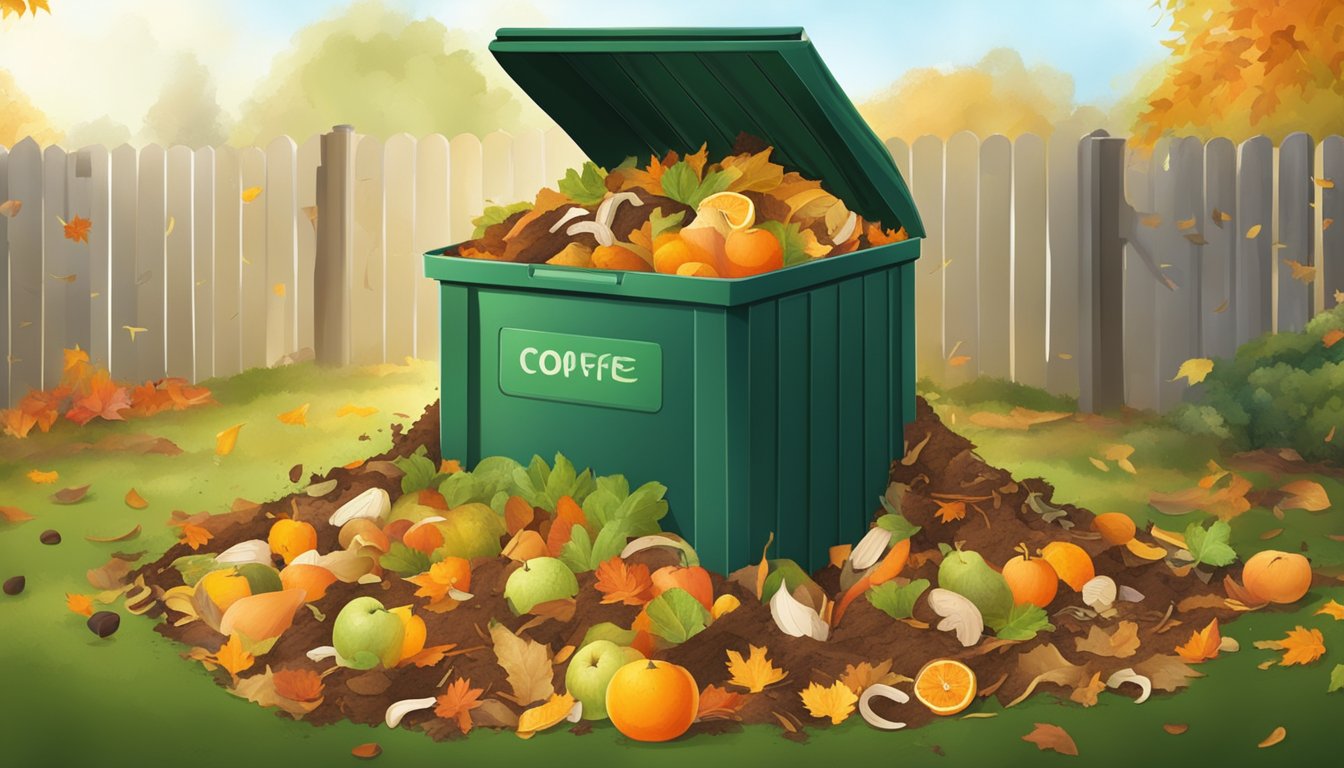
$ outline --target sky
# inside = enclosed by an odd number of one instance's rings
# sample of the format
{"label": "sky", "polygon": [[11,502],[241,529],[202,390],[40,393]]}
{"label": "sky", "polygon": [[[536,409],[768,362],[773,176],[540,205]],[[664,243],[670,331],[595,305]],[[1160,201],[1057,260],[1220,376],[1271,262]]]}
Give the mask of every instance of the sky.
{"label": "sky", "polygon": [[[1160,41],[1167,32],[1148,0],[885,0],[773,0],[769,2],[697,0],[651,3],[638,0],[383,0],[415,17],[431,16],[462,32],[463,43],[481,50],[498,26],[803,26],[837,78],[855,102],[876,93],[909,68],[972,65],[992,47],[1017,47],[1028,65],[1047,64],[1074,76],[1078,102],[1106,104],[1119,97],[1141,72],[1166,57]],[[55,124],[64,128],[103,116],[136,127],[158,95],[170,65],[181,51],[193,51],[216,76],[220,105],[234,116],[297,30],[314,21],[343,12],[349,1],[287,0],[50,0],[53,14],[0,21],[0,64]]]}

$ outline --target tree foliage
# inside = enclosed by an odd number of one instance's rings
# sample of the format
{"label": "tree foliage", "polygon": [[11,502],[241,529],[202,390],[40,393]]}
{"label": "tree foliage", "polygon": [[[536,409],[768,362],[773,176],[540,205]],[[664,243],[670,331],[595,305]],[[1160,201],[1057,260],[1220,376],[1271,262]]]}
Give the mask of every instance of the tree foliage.
{"label": "tree foliage", "polygon": [[9,71],[0,69],[0,145],[13,146],[24,138],[30,136],[43,145],[56,142],[63,138],[60,132],[52,127],[46,115],[32,103],[27,95],[17,85]]}
{"label": "tree foliage", "polygon": [[1173,52],[1164,78],[1146,98],[1146,107],[1138,116],[1134,132],[1150,143],[1166,133],[1219,135],[1238,140],[1261,133],[1277,139],[1296,130],[1319,136],[1344,132],[1344,4],[1334,0],[1162,0],[1174,37],[1164,43]]}

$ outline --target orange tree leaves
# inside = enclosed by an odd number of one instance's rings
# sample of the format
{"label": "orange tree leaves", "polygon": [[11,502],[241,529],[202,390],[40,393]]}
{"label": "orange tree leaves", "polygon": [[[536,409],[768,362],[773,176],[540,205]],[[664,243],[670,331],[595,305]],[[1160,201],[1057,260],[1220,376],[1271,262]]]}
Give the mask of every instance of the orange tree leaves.
{"label": "orange tree leaves", "polygon": [[644,605],[652,599],[652,586],[650,570],[647,565],[638,563],[630,565],[619,557],[613,557],[599,565],[595,572],[596,580],[594,587],[603,594],[602,604],[620,603],[628,605]]}
{"label": "orange tree leaves", "polygon": [[1146,107],[1137,117],[1136,133],[1150,143],[1164,134],[1188,132],[1227,136],[1236,142],[1260,132],[1277,139],[1295,130],[1320,135],[1344,132],[1344,113],[1338,109],[1337,85],[1344,77],[1344,52],[1337,43],[1344,34],[1344,4],[1311,0],[1176,0],[1168,4],[1173,39],[1167,42],[1172,57],[1162,81],[1145,99]]}
{"label": "orange tree leaves", "polygon": [[1255,641],[1254,646],[1259,649],[1278,650],[1284,652],[1279,666],[1304,665],[1312,663],[1319,659],[1326,651],[1323,634],[1319,629],[1308,629],[1298,624],[1295,629],[1288,631],[1284,639],[1275,641]]}
{"label": "orange tree leaves", "polygon": [[440,718],[456,721],[459,728],[464,735],[470,731],[472,726],[470,711],[482,705],[479,698],[483,693],[483,689],[471,687],[470,679],[458,678],[448,685],[443,693],[436,698],[435,714]]}

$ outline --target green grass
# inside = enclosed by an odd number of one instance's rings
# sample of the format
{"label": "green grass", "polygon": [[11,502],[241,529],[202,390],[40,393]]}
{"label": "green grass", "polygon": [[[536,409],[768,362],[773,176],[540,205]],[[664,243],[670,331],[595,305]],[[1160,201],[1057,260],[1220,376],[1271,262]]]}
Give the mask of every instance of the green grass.
{"label": "green grass", "polygon": [[[0,504],[22,507],[38,518],[22,525],[0,527],[0,579],[20,572],[29,578],[24,595],[0,599],[0,735],[5,766],[278,766],[355,764],[349,748],[370,740],[384,746],[380,764],[569,765],[620,763],[645,767],[732,763],[738,766],[816,764],[839,757],[913,765],[1201,765],[1211,760],[1311,764],[1332,755],[1344,693],[1325,694],[1330,668],[1344,660],[1344,623],[1311,614],[1328,599],[1344,600],[1344,587],[1314,591],[1294,613],[1258,613],[1243,617],[1226,629],[1244,648],[1200,667],[1207,675],[1181,694],[1134,705],[1128,698],[1105,694],[1091,710],[1039,696],[1009,711],[981,702],[972,711],[998,712],[993,719],[943,721],[914,731],[883,734],[855,720],[839,728],[814,731],[807,746],[788,742],[770,725],[661,745],[633,744],[604,723],[580,739],[560,730],[523,742],[510,733],[476,732],[468,740],[437,744],[418,732],[342,724],[317,728],[236,699],[213,683],[201,666],[178,658],[183,648],[157,635],[150,620],[124,614],[120,631],[108,640],[96,640],[64,605],[65,592],[92,592],[83,575],[117,550],[146,550],[154,558],[176,539],[165,523],[172,510],[224,512],[236,496],[259,501],[292,492],[287,470],[297,462],[314,472],[382,451],[389,445],[388,423],[397,411],[415,417],[435,396],[435,366],[421,365],[332,372],[305,366],[258,371],[210,384],[220,405],[123,424],[67,425],[26,441],[0,440]],[[981,456],[1022,476],[1043,475],[1059,488],[1059,497],[1099,511],[1120,510],[1146,521],[1149,490],[1187,487],[1219,453],[1217,444],[1188,438],[1152,419],[1103,422],[1068,420],[1019,432],[979,429],[968,420],[976,410],[1069,407],[1043,393],[981,382],[934,402],[942,415],[979,445]],[[1234,542],[1243,556],[1266,546],[1293,550],[1305,542],[1317,563],[1344,563],[1344,546],[1323,536],[1344,531],[1339,514],[1290,512],[1282,523],[1255,509],[1234,523]],[[1325,659],[1308,667],[1256,669],[1273,652],[1254,650],[1251,641],[1278,637],[1298,623],[1323,629],[1328,650]],[[71,441],[93,442],[114,434],[150,434],[171,439],[184,450],[178,457],[69,450]],[[1085,762],[1039,751],[1021,739],[1038,721],[1061,725],[1074,736]],[[1131,443],[1138,475],[1099,471],[1088,462],[1106,443]],[[89,498],[74,506],[57,506],[46,499],[54,489],[92,483]],[[214,456],[215,433],[244,422],[236,450],[227,457]],[[91,544],[83,536],[120,534],[139,522],[145,530],[134,542]],[[310,402],[308,427],[283,426],[275,415]],[[1279,724],[1289,729],[1287,741],[1262,754],[1254,745]],[[38,487],[23,476],[31,468],[59,471],[58,484]],[[143,512],[128,508],[121,498],[134,485],[151,503]],[[380,409],[373,417],[334,416],[346,402]],[[59,528],[65,541],[54,548],[38,544],[38,534],[47,527]],[[1161,730],[1163,723],[1188,723],[1189,733],[1171,737]],[[1274,526],[1288,530],[1270,543],[1257,534]],[[1344,499],[1341,484],[1323,478],[1332,498]],[[1165,517],[1160,524],[1181,529],[1187,521]]]}

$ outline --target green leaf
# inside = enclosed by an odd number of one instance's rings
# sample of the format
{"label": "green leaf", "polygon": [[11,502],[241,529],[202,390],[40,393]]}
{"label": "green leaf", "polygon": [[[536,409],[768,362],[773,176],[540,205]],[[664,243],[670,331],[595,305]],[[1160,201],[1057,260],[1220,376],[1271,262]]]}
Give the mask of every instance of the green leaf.
{"label": "green leaf", "polygon": [[594,569],[603,562],[619,555],[624,549],[631,535],[628,523],[621,520],[616,520],[602,527],[592,545],[589,562],[589,570]]}
{"label": "green leaf", "polygon": [[682,223],[686,212],[683,210],[678,211],[672,215],[664,216],[661,208],[655,208],[650,217],[651,229],[651,239],[656,242],[659,236],[670,229],[676,227]]}
{"label": "green leaf", "polygon": [[776,221],[763,221],[756,224],[758,228],[768,231],[780,242],[783,253],[783,262],[786,267],[811,260],[805,250],[805,241],[800,228],[797,223],[784,223]]}
{"label": "green leaf", "polygon": [[225,567],[217,563],[215,555],[211,554],[184,555],[172,561],[171,566],[179,571],[184,583],[189,586],[193,586],[209,572]]}
{"label": "green leaf", "polygon": [[1032,639],[1039,631],[1052,631],[1056,628],[1050,623],[1048,615],[1042,608],[1030,603],[1016,604],[1009,613],[1007,621],[997,632],[997,637],[1007,640],[1023,641]]}
{"label": "green leaf", "polygon": [[572,571],[577,574],[593,570],[593,541],[584,526],[575,525],[572,529],[570,539],[561,548],[559,558]]}
{"label": "green leaf", "polygon": [[401,486],[403,494],[415,493],[432,487],[437,472],[437,468],[432,460],[425,455],[422,448],[413,455],[393,460],[393,464],[403,471],[404,475],[401,480]]}
{"label": "green leaf", "polygon": [[431,562],[429,557],[420,551],[412,549],[400,542],[392,542],[388,552],[379,558],[379,563],[384,569],[392,571],[403,576],[410,576],[422,573],[429,569]]}
{"label": "green leaf", "polygon": [[1330,678],[1329,686],[1326,692],[1335,692],[1344,689],[1344,664],[1337,664],[1333,669]]}
{"label": "green leaf", "polygon": [[682,160],[665,170],[661,178],[661,182],[665,196],[696,209],[706,197],[726,190],[733,180],[737,178],[738,173],[721,170],[707,174],[703,179],[698,178],[695,171],[686,161]]}
{"label": "green leaf", "polygon": [[914,605],[918,598],[931,585],[927,579],[916,579],[901,586],[890,580],[867,591],[865,597],[873,606],[886,613],[894,619],[903,619],[912,617]]}
{"label": "green leaf", "polygon": [[581,172],[574,169],[568,169],[563,179],[558,182],[558,190],[581,205],[591,205],[602,201],[607,193],[605,183],[606,171],[591,161],[586,161],[582,167]]}
{"label": "green leaf", "polygon": [[648,482],[641,486],[625,498],[615,512],[614,519],[624,524],[631,536],[641,536],[656,533],[661,530],[658,523],[668,512],[668,505],[664,498],[668,488],[657,482]]}
{"label": "green leaf", "polygon": [[598,477],[595,482],[595,490],[584,499],[582,505],[585,516],[589,523],[601,528],[614,519],[621,504],[629,495],[629,486],[624,476],[620,475]]}
{"label": "green leaf", "polygon": [[473,228],[472,239],[481,238],[490,226],[504,222],[511,216],[518,212],[531,210],[534,206],[531,202],[521,201],[507,205],[496,205],[488,206],[483,210],[482,214],[471,221]]}
{"label": "green leaf", "polygon": [[662,593],[645,607],[651,623],[651,633],[673,644],[682,643],[705,629],[710,619],[710,614],[700,602],[688,592],[679,588],[673,588]]}
{"label": "green leaf", "polygon": [[887,513],[878,518],[875,525],[892,533],[891,544],[910,538],[921,529],[912,524],[900,513],[895,510],[883,495],[879,499]]}
{"label": "green leaf", "polygon": [[708,174],[703,178],[693,194],[691,201],[686,203],[696,209],[704,199],[710,196],[727,190],[731,183],[738,177],[739,173],[720,170]]}
{"label": "green leaf", "polygon": [[1194,562],[1219,567],[1232,563],[1236,558],[1236,553],[1229,544],[1231,527],[1226,521],[1215,521],[1207,530],[1198,523],[1192,523],[1186,528],[1185,537],[1188,549],[1194,558]]}

